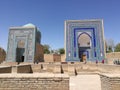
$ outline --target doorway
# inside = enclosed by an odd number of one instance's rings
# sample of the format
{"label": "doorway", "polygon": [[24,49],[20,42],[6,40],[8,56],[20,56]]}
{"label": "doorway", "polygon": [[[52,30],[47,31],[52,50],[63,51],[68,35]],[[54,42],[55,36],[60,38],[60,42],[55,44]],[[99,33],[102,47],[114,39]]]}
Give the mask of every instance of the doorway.
{"label": "doorway", "polygon": [[88,33],[84,32],[83,31],[80,35],[79,33],[78,40],[78,54],[80,55],[78,55],[81,62],[87,61],[89,58],[90,54],[89,50],[90,52],[91,46],[91,37]]}
{"label": "doorway", "polygon": [[25,48],[16,48],[16,61],[19,62],[24,62],[24,58]]}
{"label": "doorway", "polygon": [[16,55],[16,61],[19,62],[24,62],[25,58],[25,41],[24,40],[20,40],[17,42]]}

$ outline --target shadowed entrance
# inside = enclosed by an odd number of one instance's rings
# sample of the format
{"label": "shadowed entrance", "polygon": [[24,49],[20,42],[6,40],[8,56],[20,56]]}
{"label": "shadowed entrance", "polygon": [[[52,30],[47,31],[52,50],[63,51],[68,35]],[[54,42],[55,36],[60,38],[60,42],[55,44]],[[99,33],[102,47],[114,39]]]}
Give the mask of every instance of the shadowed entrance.
{"label": "shadowed entrance", "polygon": [[82,32],[78,37],[78,54],[80,55],[78,55],[80,59],[81,62],[86,61],[88,58],[89,60],[90,55],[91,43],[91,37],[88,33],[84,32]]}
{"label": "shadowed entrance", "polygon": [[24,40],[20,40],[19,42],[18,40],[18,44],[16,50],[16,61],[19,62],[24,62],[25,55],[24,57],[25,49],[25,47],[24,49],[25,44]]}

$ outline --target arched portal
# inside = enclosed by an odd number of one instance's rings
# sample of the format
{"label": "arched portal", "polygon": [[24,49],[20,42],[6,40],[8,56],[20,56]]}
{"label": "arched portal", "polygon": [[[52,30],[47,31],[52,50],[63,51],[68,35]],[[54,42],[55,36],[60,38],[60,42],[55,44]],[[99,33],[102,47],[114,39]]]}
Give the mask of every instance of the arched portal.
{"label": "arched portal", "polygon": [[92,44],[92,38],[88,33],[84,32],[83,31],[80,35],[79,33],[78,40],[78,52],[79,56],[78,54],[80,61],[87,61],[85,60],[89,59],[91,50],[90,51]]}
{"label": "arched portal", "polygon": [[24,62],[25,54],[24,56],[25,52],[25,41],[23,40],[19,40],[17,44],[16,53],[16,61],[19,62]]}
{"label": "arched portal", "polygon": [[104,41],[104,33],[103,24],[103,20],[98,20],[94,19],[96,20],[66,20],[65,23],[65,43],[66,61],[70,62],[73,61],[71,62],[76,62],[80,61],[81,57],[82,58],[81,56],[85,54],[86,55],[86,59],[89,61],[94,61],[94,63],[97,59],[99,62],[102,61],[104,58],[105,60],[105,54],[104,50],[105,52]]}

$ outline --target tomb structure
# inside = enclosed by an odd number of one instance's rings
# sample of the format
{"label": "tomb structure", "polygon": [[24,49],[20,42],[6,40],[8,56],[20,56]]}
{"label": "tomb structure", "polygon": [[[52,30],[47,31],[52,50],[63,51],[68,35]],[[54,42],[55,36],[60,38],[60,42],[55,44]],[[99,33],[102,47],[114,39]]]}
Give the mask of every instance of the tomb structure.
{"label": "tomb structure", "polygon": [[[41,34],[37,27],[35,25],[31,24],[26,24],[26,25],[19,27],[10,27],[8,41],[7,54],[6,61],[9,62],[35,62],[34,60],[36,59],[38,61],[43,61],[44,56],[42,55],[44,55],[43,52],[43,48],[41,44],[40,45],[41,41]],[[39,50],[41,51],[38,51]]]}
{"label": "tomb structure", "polygon": [[66,57],[66,61],[73,61],[71,62],[78,61],[96,61],[96,60],[100,61],[104,59],[105,57],[105,52],[104,37],[103,20],[69,20],[65,21],[65,45]]}

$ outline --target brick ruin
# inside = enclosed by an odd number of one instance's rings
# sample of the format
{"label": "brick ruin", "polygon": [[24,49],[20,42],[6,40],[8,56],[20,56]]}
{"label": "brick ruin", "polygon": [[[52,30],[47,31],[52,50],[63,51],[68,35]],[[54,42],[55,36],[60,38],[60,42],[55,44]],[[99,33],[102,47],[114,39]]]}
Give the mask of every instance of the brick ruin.
{"label": "brick ruin", "polygon": [[0,62],[1,64],[4,60],[5,62],[6,54],[6,53],[4,49],[2,48],[0,48]]}
{"label": "brick ruin", "polygon": [[[119,90],[120,86],[120,74],[119,65],[111,65],[103,64],[87,63],[87,64],[79,62],[68,62],[70,63],[63,62],[59,63],[58,62],[54,63],[40,63],[36,64],[30,63],[22,63],[18,65],[16,64],[18,63],[12,63],[5,66],[5,63],[0,64],[0,90],[14,89],[20,90],[20,89],[24,90],[29,88],[31,90],[37,90],[41,89],[44,90],[61,90],[61,86],[63,90],[70,90],[70,84],[69,86],[70,81],[69,81],[71,76],[84,75],[93,75],[99,75],[101,82],[101,90]],[[17,88],[16,86],[17,84]]]}

